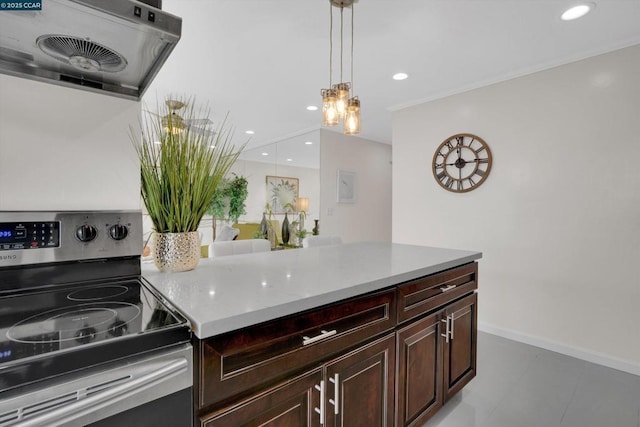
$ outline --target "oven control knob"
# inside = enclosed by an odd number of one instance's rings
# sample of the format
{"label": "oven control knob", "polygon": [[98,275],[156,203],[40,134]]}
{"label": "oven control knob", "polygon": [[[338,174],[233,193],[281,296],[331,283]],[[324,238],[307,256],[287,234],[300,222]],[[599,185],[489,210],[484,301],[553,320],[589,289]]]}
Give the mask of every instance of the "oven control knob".
{"label": "oven control knob", "polygon": [[81,226],[76,229],[76,235],[77,239],[83,242],[89,242],[95,239],[97,235],[97,231],[95,227],[88,224],[86,224]]}
{"label": "oven control knob", "polygon": [[128,234],[128,230],[126,226],[122,224],[116,224],[112,226],[111,226],[109,230],[109,233],[112,239],[117,240],[122,240],[126,238]]}
{"label": "oven control knob", "polygon": [[115,322],[110,325],[108,332],[110,336],[117,337],[122,336],[127,334],[128,328],[127,323],[121,320],[116,320]]}
{"label": "oven control knob", "polygon": [[77,341],[83,344],[86,344],[90,342],[94,339],[97,332],[95,328],[91,327],[86,327],[81,329],[76,332],[75,337]]}

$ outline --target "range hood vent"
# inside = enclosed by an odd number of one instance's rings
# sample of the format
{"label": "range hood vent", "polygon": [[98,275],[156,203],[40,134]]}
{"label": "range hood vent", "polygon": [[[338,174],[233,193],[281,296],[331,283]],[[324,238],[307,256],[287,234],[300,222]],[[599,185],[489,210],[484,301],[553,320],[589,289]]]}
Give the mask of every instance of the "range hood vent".
{"label": "range hood vent", "polygon": [[[148,4],[134,0],[48,0],[42,3],[42,11],[2,11],[0,17],[0,73],[132,99],[139,100],[181,37],[181,19]],[[153,5],[161,6],[159,1]]]}
{"label": "range hood vent", "polygon": [[106,47],[94,42],[81,39],[77,37],[60,35],[48,35],[37,38],[37,45],[43,52],[64,63],[70,64],[82,71],[96,72],[100,71],[109,72],[115,72],[120,71],[127,66],[127,61],[118,53]]}

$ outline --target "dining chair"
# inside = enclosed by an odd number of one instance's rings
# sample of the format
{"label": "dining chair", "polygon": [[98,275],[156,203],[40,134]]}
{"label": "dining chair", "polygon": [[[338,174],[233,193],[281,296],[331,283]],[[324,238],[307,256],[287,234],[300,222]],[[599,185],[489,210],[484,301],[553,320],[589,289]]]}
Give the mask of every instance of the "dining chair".
{"label": "dining chair", "polygon": [[303,238],[302,243],[302,247],[305,248],[321,246],[334,245],[341,244],[342,240],[339,236],[327,235],[328,236],[320,235],[312,236],[314,235]]}
{"label": "dining chair", "polygon": [[269,241],[265,239],[245,239],[247,240],[223,241],[215,241],[210,246],[210,257],[217,257],[242,254],[258,252],[268,252],[272,249]]}

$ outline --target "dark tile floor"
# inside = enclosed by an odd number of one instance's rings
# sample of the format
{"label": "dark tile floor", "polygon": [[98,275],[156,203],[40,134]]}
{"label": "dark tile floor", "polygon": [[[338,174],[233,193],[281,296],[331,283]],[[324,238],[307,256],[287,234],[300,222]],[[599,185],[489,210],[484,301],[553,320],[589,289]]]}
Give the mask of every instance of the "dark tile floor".
{"label": "dark tile floor", "polygon": [[640,427],[640,377],[564,355],[481,332],[478,339],[478,376],[422,427]]}

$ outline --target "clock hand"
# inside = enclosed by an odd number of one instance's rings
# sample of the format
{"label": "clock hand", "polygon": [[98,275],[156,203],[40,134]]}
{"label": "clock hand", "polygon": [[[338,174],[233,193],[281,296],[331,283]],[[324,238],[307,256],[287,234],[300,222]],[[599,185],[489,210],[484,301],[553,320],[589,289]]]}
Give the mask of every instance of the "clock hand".
{"label": "clock hand", "polygon": [[[477,159],[470,160],[466,160],[465,158],[465,163],[477,162],[479,159],[475,158]],[[452,163],[447,163],[444,165],[448,166],[452,166],[456,165],[456,162]]]}

